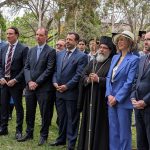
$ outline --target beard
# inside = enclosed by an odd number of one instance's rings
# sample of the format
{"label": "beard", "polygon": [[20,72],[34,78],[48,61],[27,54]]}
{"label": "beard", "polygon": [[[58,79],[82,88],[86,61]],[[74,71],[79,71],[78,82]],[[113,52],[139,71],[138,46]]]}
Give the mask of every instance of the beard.
{"label": "beard", "polygon": [[106,55],[102,54],[98,54],[96,58],[97,62],[104,62],[109,56],[109,54]]}

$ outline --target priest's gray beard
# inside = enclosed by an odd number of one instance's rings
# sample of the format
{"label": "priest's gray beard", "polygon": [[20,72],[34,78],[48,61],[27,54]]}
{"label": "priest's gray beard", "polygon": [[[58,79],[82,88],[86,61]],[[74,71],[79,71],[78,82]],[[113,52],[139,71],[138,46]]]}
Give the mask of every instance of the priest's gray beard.
{"label": "priest's gray beard", "polygon": [[98,53],[96,58],[97,62],[104,62],[109,56],[109,54],[105,55],[104,54],[100,54]]}

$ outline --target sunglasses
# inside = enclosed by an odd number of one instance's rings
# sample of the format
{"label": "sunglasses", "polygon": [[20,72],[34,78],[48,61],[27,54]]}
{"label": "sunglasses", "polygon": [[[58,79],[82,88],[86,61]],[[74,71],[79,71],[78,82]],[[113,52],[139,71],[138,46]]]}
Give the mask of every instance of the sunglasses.
{"label": "sunglasses", "polygon": [[55,45],[61,47],[64,45],[58,44]]}

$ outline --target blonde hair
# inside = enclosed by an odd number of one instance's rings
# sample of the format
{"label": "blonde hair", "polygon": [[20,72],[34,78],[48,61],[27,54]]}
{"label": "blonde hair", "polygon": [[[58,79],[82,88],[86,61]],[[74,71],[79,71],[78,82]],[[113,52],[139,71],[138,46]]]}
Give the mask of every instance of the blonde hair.
{"label": "blonde hair", "polygon": [[132,40],[122,35],[121,35],[116,39],[116,43],[117,51],[121,51],[118,49],[118,41],[121,36],[122,36],[127,40],[128,44],[129,53],[130,52],[132,52],[135,48],[135,42]]}

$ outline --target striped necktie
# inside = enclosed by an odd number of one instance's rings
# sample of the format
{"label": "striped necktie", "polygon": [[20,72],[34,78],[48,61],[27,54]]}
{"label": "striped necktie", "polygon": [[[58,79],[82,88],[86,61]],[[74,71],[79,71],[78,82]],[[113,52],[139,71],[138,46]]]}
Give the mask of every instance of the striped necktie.
{"label": "striped necktie", "polygon": [[63,61],[62,67],[63,69],[66,64],[68,60],[70,55],[72,52],[71,51],[67,51],[65,56],[63,60]]}
{"label": "striped necktie", "polygon": [[8,54],[7,61],[5,65],[5,77],[10,77],[10,72],[12,60],[12,56],[13,50],[14,45],[10,45],[9,53]]}

